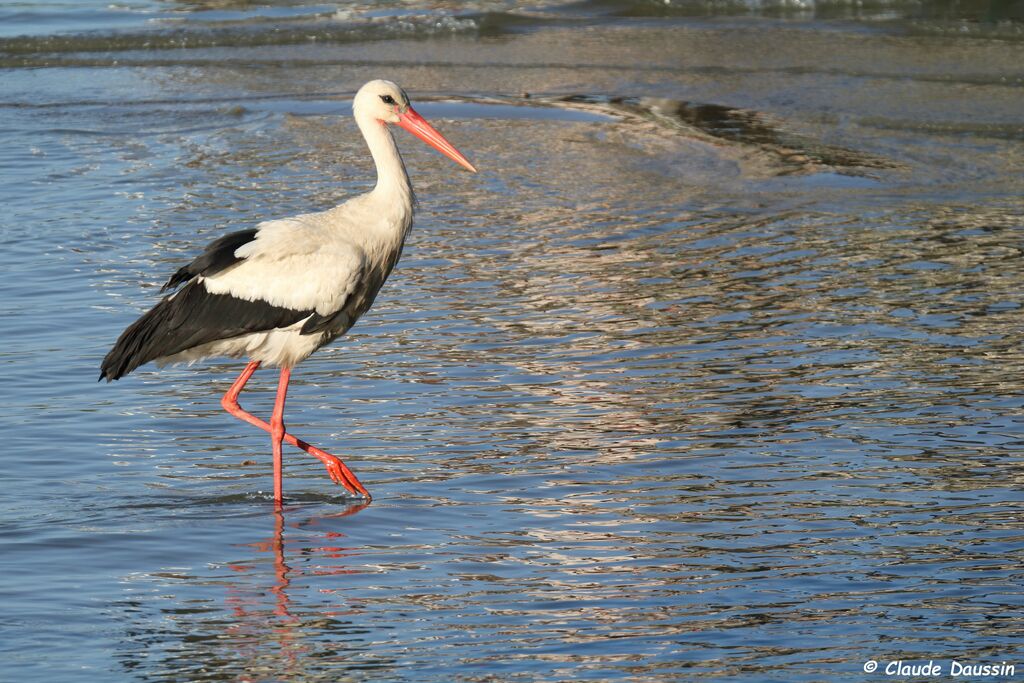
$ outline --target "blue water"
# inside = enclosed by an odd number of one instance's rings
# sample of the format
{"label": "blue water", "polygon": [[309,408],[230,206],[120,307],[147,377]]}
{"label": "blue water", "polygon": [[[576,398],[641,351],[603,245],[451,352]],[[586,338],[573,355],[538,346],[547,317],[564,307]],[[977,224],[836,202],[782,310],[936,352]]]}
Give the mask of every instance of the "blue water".
{"label": "blue water", "polygon": [[[21,3],[0,7],[0,330],[5,486],[0,501],[0,681],[457,681],[902,680],[883,672],[889,661],[1013,665],[1022,673],[1024,399],[1022,392],[1024,49],[1016,7],[885,3],[875,6],[603,2],[529,6],[484,2],[456,9],[437,4]],[[157,300],[160,283],[213,237],[269,219],[328,207],[371,187],[370,166],[350,114],[351,93],[375,76],[398,80],[425,114],[482,170],[471,176],[407,136],[398,138],[421,203],[405,256],[372,310],[347,336],[296,368],[287,414],[290,431],[344,458],[375,495],[368,507],[347,498],[312,457],[285,450],[285,511],[273,512],[268,438],[222,412],[218,400],[243,365],[229,360],[138,372],[114,384],[97,384],[98,364],[122,329]],[[276,373],[258,371],[241,403],[261,416],[270,413]]]}

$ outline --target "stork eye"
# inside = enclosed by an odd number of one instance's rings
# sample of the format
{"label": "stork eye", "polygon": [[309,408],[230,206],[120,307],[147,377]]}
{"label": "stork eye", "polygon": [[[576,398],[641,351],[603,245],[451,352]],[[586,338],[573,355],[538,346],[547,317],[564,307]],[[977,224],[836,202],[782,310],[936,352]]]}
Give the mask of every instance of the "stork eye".
{"label": "stork eye", "polygon": [[386,104],[393,105],[397,103],[391,95],[381,95],[381,100]]}

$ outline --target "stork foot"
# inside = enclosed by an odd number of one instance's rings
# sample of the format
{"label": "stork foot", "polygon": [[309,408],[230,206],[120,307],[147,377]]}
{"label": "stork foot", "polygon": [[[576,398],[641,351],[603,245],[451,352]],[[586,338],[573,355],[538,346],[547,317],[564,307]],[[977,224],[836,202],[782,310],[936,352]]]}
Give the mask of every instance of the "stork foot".
{"label": "stork foot", "polygon": [[341,459],[320,449],[301,442],[298,446],[320,460],[325,466],[329,475],[334,482],[346,488],[350,493],[359,494],[368,499],[371,497],[367,489],[362,485],[354,474],[344,463]]}

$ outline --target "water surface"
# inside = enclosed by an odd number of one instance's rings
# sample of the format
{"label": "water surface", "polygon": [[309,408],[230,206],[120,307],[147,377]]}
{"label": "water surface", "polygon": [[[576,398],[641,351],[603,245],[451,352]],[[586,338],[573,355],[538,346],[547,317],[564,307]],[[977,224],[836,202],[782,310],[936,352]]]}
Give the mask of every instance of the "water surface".
{"label": "water surface", "polygon": [[[143,2],[10,3],[0,11],[1,263],[6,494],[1,498],[0,678],[27,681],[234,681],[865,680],[865,660],[1018,663],[1021,658],[1022,435],[1021,354],[1024,62],[1019,5],[690,3],[602,2],[512,5]],[[273,514],[268,439],[220,411],[219,398],[242,365],[225,361],[159,370],[148,366],[114,385],[96,384],[99,361],[122,329],[157,300],[159,284],[210,239],[266,219],[329,207],[372,186],[371,167],[349,113],[353,91],[376,76],[400,81],[431,120],[482,170],[471,176],[407,136],[399,140],[421,202],[404,258],[370,313],[346,337],[298,367],[289,399],[289,429],[346,459],[376,496],[367,508],[347,499],[312,458],[286,450],[286,510]],[[268,414],[276,375],[265,369],[250,384],[242,405]]]}

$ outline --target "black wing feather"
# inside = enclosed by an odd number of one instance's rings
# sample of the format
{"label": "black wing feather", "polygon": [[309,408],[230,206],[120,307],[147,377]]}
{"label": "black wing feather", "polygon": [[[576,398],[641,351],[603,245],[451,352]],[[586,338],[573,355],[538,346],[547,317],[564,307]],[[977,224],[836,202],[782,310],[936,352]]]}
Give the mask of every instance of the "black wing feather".
{"label": "black wing feather", "polygon": [[275,306],[263,301],[250,301],[225,294],[210,294],[200,282],[192,281],[177,293],[164,299],[125,330],[102,362],[100,379],[115,380],[129,373],[146,362],[178,353],[209,342],[237,337],[246,334],[290,326],[314,314],[312,310],[303,311]]}
{"label": "black wing feather", "polygon": [[172,275],[161,291],[172,289],[198,275],[213,275],[237,263],[243,259],[234,255],[237,249],[255,239],[258,229],[249,229],[228,234],[219,238],[207,246],[203,253],[187,265],[182,267]]}
{"label": "black wing feather", "polygon": [[352,319],[348,312],[344,308],[325,316],[315,313],[306,321],[301,329],[301,334],[306,335],[321,332],[329,332],[335,334],[346,331],[352,326]]}

